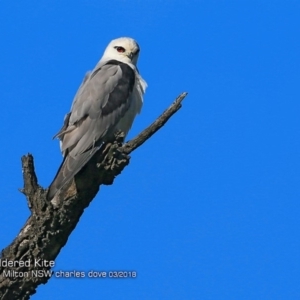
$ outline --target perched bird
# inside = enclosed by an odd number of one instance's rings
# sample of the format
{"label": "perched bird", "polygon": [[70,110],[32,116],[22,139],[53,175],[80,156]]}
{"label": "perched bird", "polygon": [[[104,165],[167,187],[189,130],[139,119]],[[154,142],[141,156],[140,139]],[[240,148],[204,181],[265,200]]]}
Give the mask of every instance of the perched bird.
{"label": "perched bird", "polygon": [[123,131],[126,136],[136,116],[140,112],[143,102],[143,95],[147,86],[146,82],[141,77],[136,66],[140,49],[136,41],[131,38],[123,37],[111,41],[108,45],[101,59],[92,71],[86,75],[74,98],[70,112],[65,117],[63,128],[54,136],[60,139],[61,150],[64,158],[62,163],[54,179],[49,188],[47,196],[48,200],[51,200],[59,190],[77,174],[103,144],[111,139],[117,131]]}

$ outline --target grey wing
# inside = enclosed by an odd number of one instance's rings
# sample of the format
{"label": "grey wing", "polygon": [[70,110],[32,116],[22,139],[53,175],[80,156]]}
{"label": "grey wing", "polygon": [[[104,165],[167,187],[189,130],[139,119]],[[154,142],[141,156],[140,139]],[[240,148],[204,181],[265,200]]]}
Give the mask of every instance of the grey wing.
{"label": "grey wing", "polygon": [[58,135],[62,142],[61,149],[64,154],[64,160],[54,180],[50,186],[48,194],[48,199],[52,198],[58,190],[77,174],[93,155],[100,147],[105,139],[113,130],[116,125],[130,107],[130,98],[135,82],[135,74],[132,68],[126,64],[115,61],[109,61],[92,72],[78,91],[72,105],[72,110],[68,118],[68,123]]}
{"label": "grey wing", "polygon": [[[62,127],[59,131],[59,132],[54,135],[53,138],[54,139],[58,137],[61,141],[62,141],[64,134],[65,134],[69,124],[69,121],[71,113],[70,111],[69,113],[65,115],[64,122],[63,126]],[[72,104],[71,109],[72,111],[73,106],[76,101],[78,93],[82,90],[84,85],[89,78],[92,72],[90,71],[88,71],[85,75],[85,76],[74,98],[74,100]],[[70,131],[70,128],[69,129]]]}
{"label": "grey wing", "polygon": [[129,97],[133,89],[135,78],[134,72],[127,64],[117,64],[107,63],[93,72],[88,80],[78,92],[77,96],[74,102],[69,120],[69,124],[63,139],[62,148],[62,152],[69,148],[69,154],[73,157],[90,149],[93,145],[107,134],[117,123],[123,116],[130,106]]}

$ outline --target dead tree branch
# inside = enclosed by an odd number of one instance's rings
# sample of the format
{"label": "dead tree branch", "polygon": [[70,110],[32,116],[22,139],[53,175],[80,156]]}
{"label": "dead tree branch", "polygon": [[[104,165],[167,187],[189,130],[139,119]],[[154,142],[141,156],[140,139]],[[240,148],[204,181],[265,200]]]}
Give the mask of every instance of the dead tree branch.
{"label": "dead tree branch", "polygon": [[89,162],[62,191],[55,202],[48,202],[46,198],[47,190],[40,186],[35,173],[33,156],[29,154],[22,157],[22,165],[24,188],[19,190],[26,196],[31,214],[18,235],[10,245],[2,250],[0,261],[0,300],[25,300],[35,293],[38,285],[47,283],[51,275],[51,269],[57,256],[62,248],[67,242],[69,236],[76,226],[82,214],[96,195],[99,190],[101,184],[112,184],[116,176],[120,174],[124,167],[129,164],[129,154],[140,146],[164,125],[174,113],[181,109],[181,103],[188,93],[182,93],[168,109],[152,124],[135,138],[122,145],[122,135],[116,136],[115,142],[109,145],[103,150],[99,150]]}

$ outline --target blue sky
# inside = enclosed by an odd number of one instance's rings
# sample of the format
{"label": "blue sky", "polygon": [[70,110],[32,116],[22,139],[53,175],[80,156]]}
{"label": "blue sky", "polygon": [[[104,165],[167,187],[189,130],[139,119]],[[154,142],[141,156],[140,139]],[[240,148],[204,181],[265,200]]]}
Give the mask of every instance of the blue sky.
{"label": "blue sky", "polygon": [[43,0],[26,2],[5,0],[0,3],[0,37],[1,41],[0,72],[1,123],[2,143],[0,154],[2,158],[1,199],[1,249],[8,245],[18,233],[29,215],[25,197],[16,189],[23,186],[20,157],[28,152],[34,155],[39,183],[45,187],[51,182],[62,160],[57,142],[50,139],[60,128],[64,115],[68,112],[74,95],[85,73],[93,68],[111,39],[123,36],[135,37],[141,48],[139,70],[149,84],[142,113],[137,119],[128,137],[132,137],[149,125],[183,90],[189,93],[181,109],[164,128],[134,153],[130,164],[116,180],[113,186],[104,186],[86,211],[56,261],[55,270],[70,271],[137,271],[137,279],[52,279],[44,286],[40,286],[33,299],[234,299],[300,299],[299,227],[300,223],[299,97],[300,3],[296,1],[159,1],[155,0],[131,1],[55,1]]}

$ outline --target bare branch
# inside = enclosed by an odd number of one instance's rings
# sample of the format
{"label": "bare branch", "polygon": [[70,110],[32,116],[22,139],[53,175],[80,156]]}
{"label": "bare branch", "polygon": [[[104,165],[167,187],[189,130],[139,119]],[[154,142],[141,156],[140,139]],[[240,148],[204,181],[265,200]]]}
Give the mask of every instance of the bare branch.
{"label": "bare branch", "polygon": [[187,95],[186,91],[177,97],[177,98],[169,108],[163,112],[161,116],[154,121],[150,126],[143,131],[136,137],[130,141],[125,144],[124,143],[123,149],[124,147],[124,153],[129,154],[140,146],[155,133],[168,121],[170,117],[174,114],[182,107],[181,103]]}
{"label": "bare branch", "polygon": [[[69,236],[76,226],[84,210],[94,198],[99,190],[101,184],[112,184],[115,178],[129,163],[130,157],[127,155],[140,146],[165,124],[172,115],[180,109],[182,100],[188,93],[183,93],[176,100],[156,121],[134,139],[122,146],[122,135],[117,135],[115,142],[98,151],[89,162],[61,192],[55,204],[46,200],[47,190],[38,185],[38,181],[34,169],[34,160],[31,154],[22,157],[22,165],[24,184],[24,188],[20,190],[27,198],[31,214],[19,234],[9,246],[2,250],[0,262],[0,300],[25,300],[35,293],[38,285],[47,282],[51,276],[51,269],[57,256],[62,248],[67,242]],[[37,272],[42,272],[43,276],[36,276]]]}

